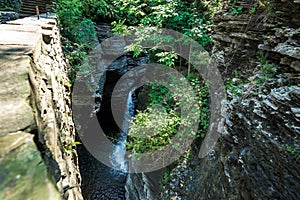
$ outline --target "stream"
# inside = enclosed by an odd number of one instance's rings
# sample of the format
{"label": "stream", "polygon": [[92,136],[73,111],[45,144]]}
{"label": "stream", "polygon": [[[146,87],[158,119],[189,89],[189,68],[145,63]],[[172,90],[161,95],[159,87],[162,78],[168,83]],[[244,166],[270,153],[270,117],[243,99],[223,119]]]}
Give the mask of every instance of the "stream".
{"label": "stream", "polygon": [[135,95],[129,94],[119,94],[118,96],[127,97],[127,101],[126,108],[120,108],[120,106],[116,108],[123,116],[122,128],[118,126],[115,121],[111,109],[111,97],[114,87],[120,76],[116,71],[106,71],[106,80],[103,91],[103,96],[100,109],[97,115],[98,120],[103,130],[115,145],[114,151],[111,152],[110,159],[111,164],[116,168],[121,169],[121,171],[108,167],[96,159],[82,146],[78,149],[79,157],[80,169],[82,176],[82,185],[83,195],[85,199],[116,199],[120,200],[125,199],[125,185],[127,173],[121,172],[127,170],[127,166],[125,156],[126,150],[125,145],[130,118],[134,115],[134,103],[136,100]]}
{"label": "stream", "polygon": [[[126,88],[128,84],[145,72],[140,70],[125,79],[120,80],[123,75],[135,67],[147,63],[149,58],[145,55],[135,58],[132,53],[127,53],[117,58],[111,63],[111,57],[114,53],[114,46],[109,46],[105,48],[105,55],[100,56],[97,54],[91,55],[91,60],[97,61],[91,64],[97,69],[102,68],[99,72],[103,73],[100,78],[95,74],[94,83],[98,84],[101,98],[95,98],[95,103],[100,106],[96,114],[99,123],[106,136],[114,145],[113,151],[110,152],[109,161],[112,168],[105,165],[92,156],[83,145],[79,145],[77,150],[79,158],[79,165],[82,178],[82,185],[81,187],[84,199],[89,200],[99,200],[104,199],[121,200],[125,199],[125,185],[128,174],[122,171],[127,171],[127,163],[125,157],[126,150],[125,145],[130,118],[135,115],[135,105],[137,105],[137,95],[138,91],[130,91]],[[96,29],[99,42],[103,42],[104,39],[112,36],[111,27],[104,23],[97,26]],[[88,128],[84,130],[86,134],[93,131]],[[119,80],[121,83],[119,87],[115,87]],[[121,41],[116,42],[121,45],[126,45]],[[117,113],[117,120],[113,114]],[[115,169],[122,169],[120,171]]]}
{"label": "stream", "polygon": [[[137,95],[135,91],[129,92],[127,91],[126,87],[115,88],[115,86],[124,73],[125,72],[118,69],[110,68],[104,74],[105,78],[98,83],[103,86],[102,95],[102,99],[96,99],[96,102],[99,101],[100,108],[97,113],[97,118],[100,125],[107,137],[114,144],[114,148],[109,157],[110,164],[113,168],[108,167],[93,157],[82,144],[78,146],[79,163],[82,180],[82,185],[81,187],[84,199],[91,200],[89,199],[97,200],[106,199],[120,200],[125,199],[125,189],[126,179],[128,174],[122,171],[127,171],[127,163],[125,157],[126,151],[125,144],[127,137],[127,133],[129,126],[129,121],[135,113],[135,106],[137,103]],[[128,60],[133,59],[129,56],[125,56],[125,58],[121,58],[117,60],[115,66],[125,59]],[[112,113],[115,112],[121,117],[116,121]],[[134,67],[126,65],[123,69],[128,70]],[[125,79],[121,82],[126,84],[129,80]],[[113,91],[115,98],[112,98]],[[120,100],[125,103],[120,104]],[[88,128],[85,133],[89,133]],[[143,62],[146,60],[142,58]],[[122,169],[120,171],[115,169]],[[119,125],[115,122],[118,121]],[[112,112],[112,108],[115,110]]]}

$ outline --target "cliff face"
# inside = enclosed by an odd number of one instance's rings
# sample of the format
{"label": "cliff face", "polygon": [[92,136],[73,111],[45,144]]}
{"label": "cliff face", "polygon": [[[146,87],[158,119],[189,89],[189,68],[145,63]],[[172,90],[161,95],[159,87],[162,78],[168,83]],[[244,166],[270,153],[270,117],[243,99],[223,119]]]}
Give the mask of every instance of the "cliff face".
{"label": "cliff face", "polygon": [[[245,1],[237,1],[238,3],[228,5],[223,1],[223,9],[214,18],[214,40],[215,46],[214,50],[215,58],[218,58],[220,69],[226,73],[229,73],[236,69],[243,73],[247,77],[252,74],[253,69],[257,67],[257,53],[259,50],[267,54],[268,60],[277,63],[289,70],[300,71],[299,64],[300,57],[299,34],[300,19],[299,14],[300,10],[299,1],[271,1],[253,1],[247,0]],[[242,12],[234,14],[233,8],[242,8]]]}
{"label": "cliff face", "polygon": [[67,67],[60,47],[60,36],[57,25],[56,19],[45,19],[25,18],[0,25],[0,75],[1,79],[0,88],[0,103],[1,107],[0,120],[0,174],[1,180],[0,187],[0,199],[82,199],[80,187],[81,180],[77,160],[77,154],[75,150],[75,131],[72,117],[69,81],[67,75]]}
{"label": "cliff face", "polygon": [[[214,45],[212,56],[217,63],[222,74],[227,90],[227,99],[223,103],[223,108],[225,115],[225,122],[222,128],[221,136],[216,145],[205,158],[198,158],[200,143],[195,142],[191,150],[190,162],[182,161],[167,174],[164,186],[163,198],[180,199],[299,199],[300,181],[299,161],[300,155],[299,127],[300,117],[300,75],[300,33],[299,25],[300,1],[253,1],[247,0],[228,5],[228,1],[221,1],[222,10],[214,16]],[[129,183],[137,187],[127,186],[128,195],[141,200],[150,188],[144,182],[144,175],[129,177]]]}
{"label": "cliff face", "polygon": [[[227,91],[227,99],[223,105],[226,111],[225,122],[221,136],[217,144],[205,158],[201,159],[197,157],[197,148],[194,148],[194,154],[187,168],[181,163],[178,169],[173,169],[165,192],[172,197],[180,197],[184,199],[299,199],[300,179],[299,163],[300,103],[300,84],[299,68],[300,53],[299,16],[300,6],[299,1],[239,1],[234,5],[227,5],[224,0],[222,9],[214,18],[214,39],[215,43],[212,57],[218,62],[220,70],[223,74]],[[240,13],[233,14],[233,8],[243,7]]]}

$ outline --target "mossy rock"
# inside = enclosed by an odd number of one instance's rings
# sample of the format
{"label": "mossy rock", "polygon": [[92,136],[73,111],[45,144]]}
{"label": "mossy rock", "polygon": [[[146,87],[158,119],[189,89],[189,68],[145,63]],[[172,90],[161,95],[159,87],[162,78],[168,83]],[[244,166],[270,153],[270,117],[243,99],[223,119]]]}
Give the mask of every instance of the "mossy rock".
{"label": "mossy rock", "polygon": [[60,195],[54,185],[49,179],[47,175],[47,169],[41,157],[40,153],[37,149],[35,143],[31,140],[23,145],[17,149],[11,152],[4,157],[0,158],[0,199],[5,200],[32,200],[47,199],[52,200],[61,199]]}

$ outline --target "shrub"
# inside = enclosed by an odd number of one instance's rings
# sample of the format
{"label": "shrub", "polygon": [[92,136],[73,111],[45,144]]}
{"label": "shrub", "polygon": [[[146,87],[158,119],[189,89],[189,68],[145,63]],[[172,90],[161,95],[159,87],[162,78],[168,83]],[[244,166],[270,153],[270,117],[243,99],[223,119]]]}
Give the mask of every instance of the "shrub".
{"label": "shrub", "polygon": [[[171,144],[175,150],[182,145],[177,141],[172,144],[172,138],[177,134],[179,134],[179,140],[183,141],[188,137],[199,137],[203,138],[208,127],[208,118],[209,112],[207,99],[208,97],[208,88],[204,81],[202,81],[193,74],[186,78],[188,79],[194,90],[200,110],[199,121],[199,128],[197,133],[195,133],[191,130],[189,130],[188,125],[192,119],[183,119],[181,116],[180,109],[184,109],[177,101],[179,97],[178,94],[173,94],[169,89],[164,86],[156,84],[151,84],[147,87],[151,89],[149,92],[148,107],[143,111],[139,111],[132,121],[132,123],[129,129],[129,139],[126,144],[126,148],[138,156],[143,153],[156,150],[164,150],[167,145]],[[188,104],[190,97],[186,96],[184,91],[179,96]],[[178,133],[179,126],[183,126],[187,127],[186,132]]]}
{"label": "shrub", "polygon": [[76,77],[76,72],[80,69],[80,65],[87,55],[87,52],[93,48],[94,41],[96,36],[94,24],[91,20],[83,17],[84,9],[83,3],[78,0],[57,0],[56,12],[58,16],[60,29],[63,36],[64,52],[71,66],[72,66],[69,72],[69,77],[73,85]]}

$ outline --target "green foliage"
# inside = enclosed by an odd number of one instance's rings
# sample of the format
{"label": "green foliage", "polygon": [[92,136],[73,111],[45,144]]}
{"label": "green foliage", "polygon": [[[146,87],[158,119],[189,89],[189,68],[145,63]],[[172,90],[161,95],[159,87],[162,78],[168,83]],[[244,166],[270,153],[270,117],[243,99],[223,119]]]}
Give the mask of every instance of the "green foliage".
{"label": "green foliage", "polygon": [[242,13],[243,7],[238,7],[232,6],[231,9],[231,14],[234,15],[238,15]]}
{"label": "green foliage", "polygon": [[158,61],[159,62],[168,66],[171,67],[175,65],[175,60],[178,59],[178,55],[173,52],[158,52],[160,53],[156,53],[155,56],[159,58]]}
{"label": "green foliage", "polygon": [[262,74],[261,74],[262,76],[256,79],[256,82],[257,84],[261,84],[265,82],[269,81],[270,78],[274,77],[276,69],[278,68],[278,66],[274,64],[267,63],[263,65],[260,70]]}
{"label": "green foliage", "polygon": [[205,81],[201,80],[197,77],[196,78],[193,74],[187,77],[189,81],[193,87],[196,95],[199,108],[200,109],[199,124],[198,133],[197,131],[196,137],[204,138],[205,137],[205,133],[208,128],[209,124],[208,122],[209,114],[208,99],[209,93],[209,89],[208,85]]}
{"label": "green foliage", "polygon": [[[207,99],[208,93],[208,86],[202,81],[194,75],[187,78],[192,86],[196,95],[198,104],[200,108],[199,125],[198,133],[188,132],[190,133],[178,133],[178,126],[189,124],[189,119],[182,119],[180,111],[181,108],[179,103],[177,102],[178,98],[188,98],[180,96],[177,94],[173,94],[167,87],[156,84],[149,84],[150,89],[148,107],[143,111],[139,111],[133,119],[132,123],[129,129],[129,139],[126,144],[126,148],[134,153],[138,156],[139,154],[156,150],[164,150],[167,145],[171,144],[174,149],[178,149],[181,145],[178,141],[173,143],[172,138],[177,134],[182,134],[178,137],[186,138],[186,134],[188,134],[203,138],[208,127],[208,118],[209,112]],[[179,95],[184,95],[187,93],[183,92],[184,93]]]}
{"label": "green foliage", "polygon": [[300,153],[299,149],[296,148],[296,147],[288,145],[287,143],[285,146],[286,149],[290,154],[291,155],[296,158],[297,161],[300,157]]}
{"label": "green foliage", "polygon": [[130,127],[129,132],[130,140],[126,144],[127,149],[132,151],[134,153],[138,154],[150,151],[151,150],[160,150],[164,149],[166,145],[167,145],[171,142],[171,138],[177,133],[177,129],[180,124],[180,118],[177,113],[173,111],[167,112],[163,109],[154,109],[149,107],[147,110],[138,113],[134,118],[133,123]]}
{"label": "green foliage", "polygon": [[115,21],[110,24],[114,26],[113,30],[115,34],[120,34],[124,36],[130,35],[130,30],[133,30],[125,24],[126,19],[122,19],[124,20],[120,20],[117,22]]}
{"label": "green foliage", "polygon": [[261,84],[265,82],[269,81],[269,79],[275,76],[275,73],[278,67],[278,66],[274,64],[269,62],[266,55],[261,51],[257,53],[257,58],[259,62],[261,67],[260,66],[259,72],[261,75],[260,77],[256,79],[256,83],[259,84]]}
{"label": "green foliage", "polygon": [[56,8],[56,12],[58,16],[59,22],[59,24],[61,28],[61,32],[72,41],[78,40],[80,38],[76,38],[73,34],[73,30],[77,28],[77,23],[81,21],[82,15],[82,2],[81,2],[77,0],[70,0],[66,1],[62,0],[58,0],[57,3]]}
{"label": "green foliage", "polygon": [[99,21],[99,19],[108,18],[114,17],[113,16],[115,11],[112,5],[109,1],[103,0],[84,0],[83,2],[82,0],[83,8],[83,12],[84,16],[95,21]]}
{"label": "green foliage", "polygon": [[165,146],[169,144],[173,136],[177,133],[177,129],[181,123],[180,114],[174,109],[176,105],[174,102],[175,95],[166,87],[158,84],[149,84],[147,89],[150,89],[149,94],[148,104],[147,108],[143,111],[138,111],[137,115],[134,117],[128,133],[130,139],[126,144],[127,149],[130,150],[136,154],[147,152],[151,150],[163,150]]}
{"label": "green foliage", "polygon": [[235,96],[240,96],[242,95],[241,90],[244,84],[244,82],[239,79],[239,76],[237,71],[235,69],[234,73],[234,77],[233,79],[229,79],[225,82],[224,87],[225,91],[231,91],[232,95]]}
{"label": "green foliage", "polygon": [[257,53],[257,59],[259,63],[258,67],[254,70],[255,75],[256,73],[255,79],[250,81],[248,80],[241,80],[237,71],[234,71],[234,77],[233,79],[229,79],[225,82],[224,87],[225,91],[230,91],[233,96],[242,96],[243,94],[243,90],[242,90],[244,85],[251,82],[252,84],[252,89],[261,89],[258,86],[263,84],[267,82],[276,75],[276,72],[279,67],[275,64],[271,63],[270,62],[267,58],[267,56],[261,51]]}
{"label": "green foliage", "polygon": [[215,13],[216,13],[221,10],[222,6],[223,3],[224,5],[224,1],[222,0],[202,0],[201,2],[204,7],[207,8],[208,12],[206,13],[211,17],[213,17]]}
{"label": "green foliage", "polygon": [[171,100],[173,97],[171,92],[167,87],[157,84],[150,84],[151,91],[148,96],[149,98],[149,105],[152,106],[162,103],[165,108],[169,107],[172,103],[168,102],[167,101]]}
{"label": "green foliage", "polygon": [[266,54],[262,51],[258,51],[257,54],[257,56],[256,56],[259,63],[263,65],[267,63],[268,61]]}
{"label": "green foliage", "polygon": [[0,10],[3,11],[15,11],[15,8],[7,6],[3,7],[0,7]]}
{"label": "green foliage", "polygon": [[[111,1],[103,0],[87,0],[83,1],[77,0],[58,0],[56,12],[58,16],[62,34],[74,48],[66,48],[67,57],[70,59],[70,63],[73,67],[74,75],[78,69],[76,65],[80,64],[84,58],[84,56],[93,46],[93,39],[95,36],[94,25],[92,21],[99,21],[99,19],[111,19],[116,20],[112,23],[115,33],[121,33],[124,35],[128,35],[132,25],[138,25],[141,29],[138,34],[138,42],[127,49],[133,51],[135,57],[146,50],[140,48],[139,43],[148,39],[149,33],[145,32],[145,27],[167,28],[179,31],[185,35],[190,37],[198,42],[203,46],[213,43],[210,35],[212,22],[210,18],[211,16],[211,11],[220,6],[220,1],[216,0],[212,1],[205,1],[201,2],[195,1],[171,0],[115,0]],[[174,67],[179,58],[177,54],[170,52],[155,51],[154,53],[158,62]]]}
{"label": "green foliage", "polygon": [[[78,49],[76,50],[67,48],[66,53],[71,65],[74,66],[72,76],[76,73],[77,69],[76,65],[80,64],[83,59],[85,54],[89,51],[92,46],[93,40],[95,36],[94,25],[91,20],[97,21],[100,19],[114,19],[113,25],[115,33],[120,33],[124,35],[128,35],[132,25],[137,25],[142,28],[137,32],[138,40],[132,45],[126,49],[133,51],[135,57],[146,50],[140,47],[140,43],[154,38],[149,38],[149,32],[145,31],[146,27],[151,27],[147,30],[151,31],[151,28],[167,28],[179,31],[197,41],[203,46],[213,43],[210,35],[212,22],[210,18],[209,9],[215,7],[210,4],[195,1],[171,0],[116,0],[112,1],[102,0],[88,0],[84,1],[76,0],[57,0],[57,12],[61,29],[63,36],[69,40],[69,44]],[[179,58],[175,53],[169,52],[163,52],[156,49],[152,48],[153,53],[156,54],[156,61],[170,66],[174,67]],[[218,1],[214,1],[214,5],[219,5]],[[170,43],[175,41],[167,37]]]}
{"label": "green foliage", "polygon": [[8,0],[1,0],[0,3],[0,11],[11,11],[19,13],[21,9],[22,1],[20,0],[14,0],[16,1]]}
{"label": "green foliage", "polygon": [[63,36],[64,52],[69,62],[72,67],[69,71],[69,77],[72,84],[75,80],[77,71],[80,70],[80,65],[87,56],[87,52],[93,48],[94,39],[96,35],[94,27],[94,23],[90,19],[84,18],[84,2],[77,0],[57,0],[56,12],[58,16],[60,29]]}
{"label": "green foliage", "polygon": [[[161,63],[170,67],[174,67],[179,63],[179,68],[183,67],[182,59],[173,50],[165,51],[161,50],[161,43],[165,46],[173,44],[180,41],[182,45],[181,48],[190,48],[189,45],[191,40],[196,41],[203,46],[211,44],[212,40],[210,36],[212,22],[206,5],[200,3],[201,8],[195,9],[195,7],[199,7],[197,1],[167,0],[120,0],[116,1],[113,1],[114,6],[119,12],[114,16],[117,20],[112,23],[115,33],[124,35],[128,35],[133,25],[137,26],[134,33],[136,38],[132,44],[126,47],[126,51],[132,51],[135,58],[144,52],[151,52],[152,61]],[[158,33],[159,28],[167,28],[181,32],[184,36],[178,40],[170,36],[163,36]],[[151,49],[142,48],[142,44],[150,44]]]}
{"label": "green foliage", "polygon": [[75,151],[76,147],[76,145],[78,145],[82,143],[78,141],[73,141],[72,143],[70,139],[65,139],[67,140],[63,141],[63,147],[65,151]]}
{"label": "green foliage", "polygon": [[164,190],[166,186],[167,182],[168,183],[170,175],[170,172],[169,171],[165,171],[163,174],[163,177],[161,183],[161,188]]}
{"label": "green foliage", "polygon": [[251,15],[256,13],[256,8],[254,7],[249,10],[249,14],[251,14]]}
{"label": "green foliage", "polygon": [[71,41],[85,46],[85,48],[92,48],[88,46],[91,45],[95,37],[94,23],[89,19],[83,17],[83,4],[81,1],[77,0],[70,0],[66,1],[62,0],[59,0],[57,3],[56,13],[57,13],[62,34],[66,37]]}
{"label": "green foliage", "polygon": [[179,0],[160,0],[162,1],[154,0],[123,0],[119,1],[113,1],[115,8],[120,11],[116,16],[119,22],[114,21],[113,26],[123,26],[125,18],[128,25],[151,26],[162,28],[167,28],[179,31],[189,36],[193,37],[193,39],[199,42],[203,45],[211,44],[211,39],[209,35],[211,23],[209,17],[195,9],[195,5],[191,2]]}
{"label": "green foliage", "polygon": [[224,85],[225,90],[227,90],[231,91],[233,96],[240,96],[242,95],[241,91],[243,83],[237,83],[237,82],[233,80],[230,80],[226,82],[225,87]]}

